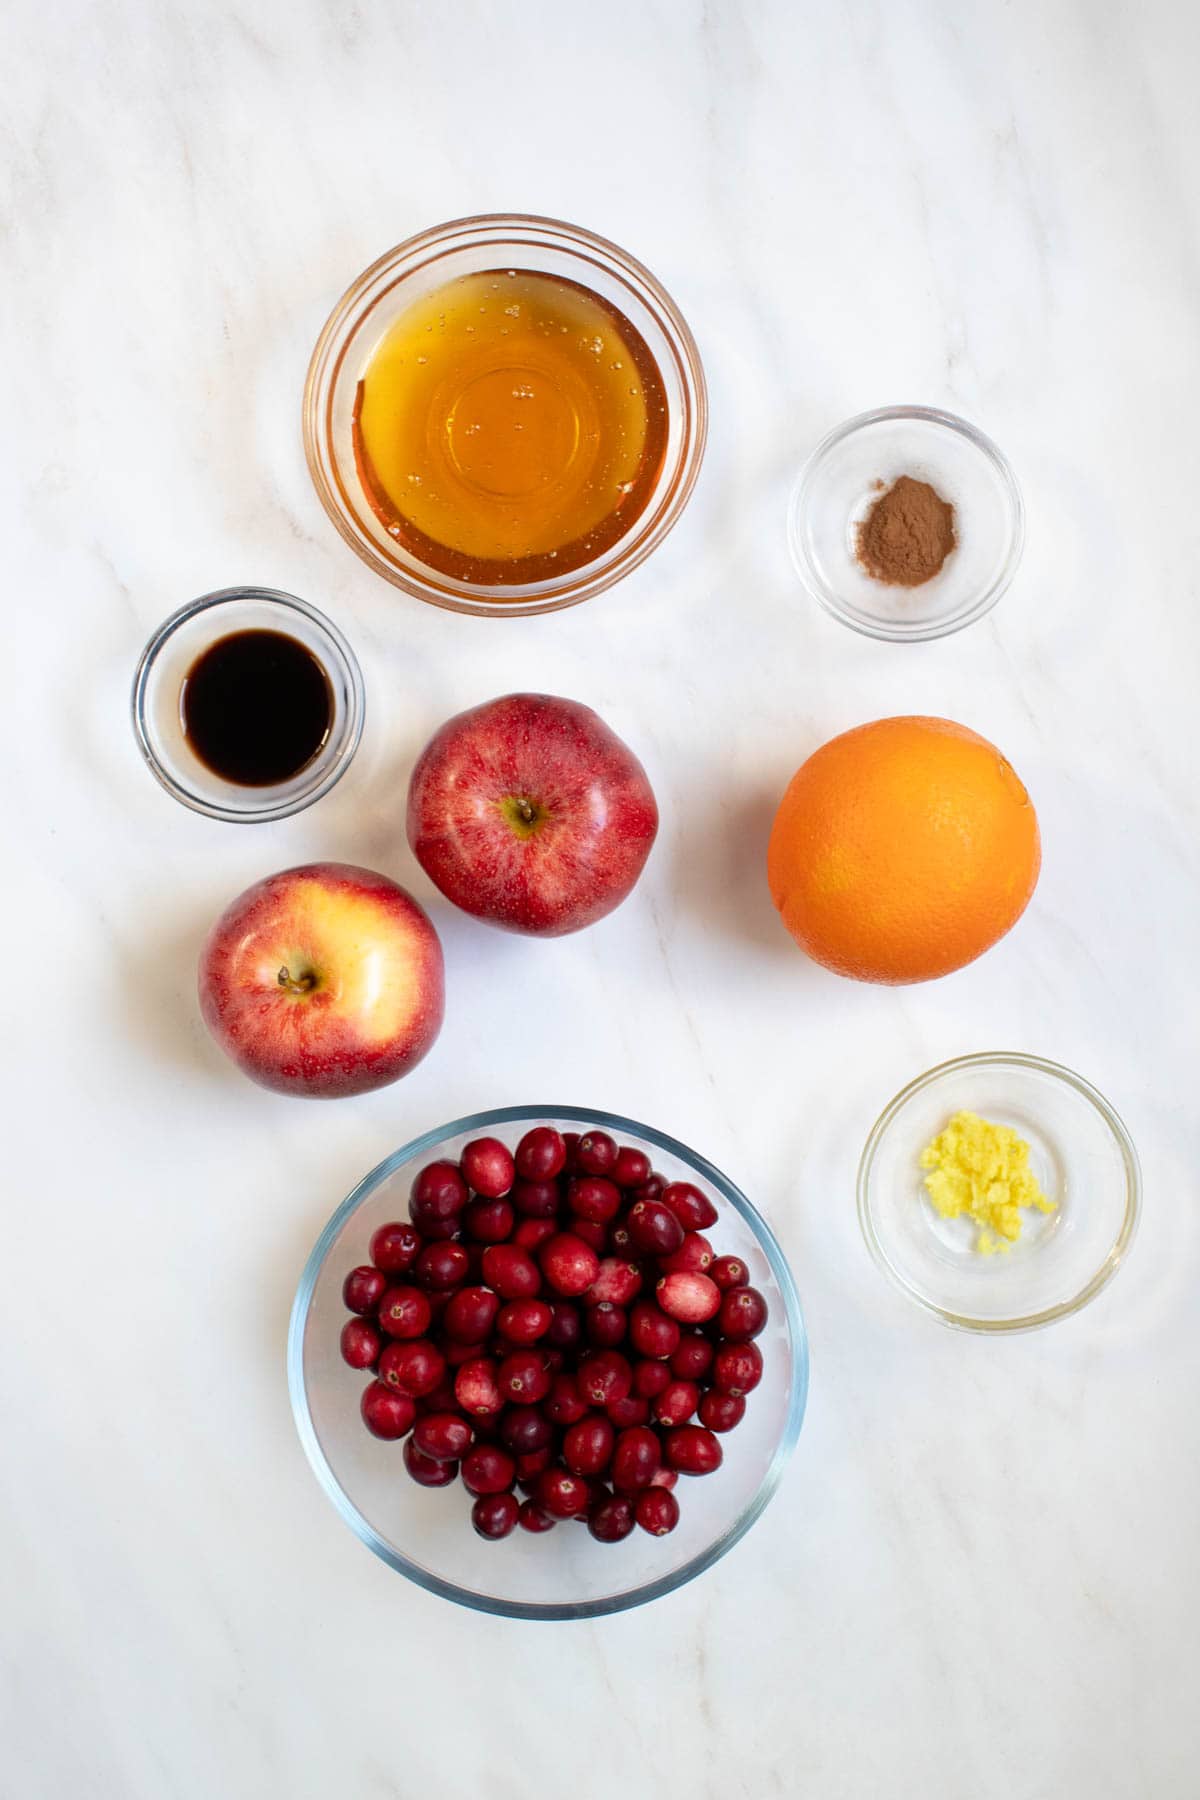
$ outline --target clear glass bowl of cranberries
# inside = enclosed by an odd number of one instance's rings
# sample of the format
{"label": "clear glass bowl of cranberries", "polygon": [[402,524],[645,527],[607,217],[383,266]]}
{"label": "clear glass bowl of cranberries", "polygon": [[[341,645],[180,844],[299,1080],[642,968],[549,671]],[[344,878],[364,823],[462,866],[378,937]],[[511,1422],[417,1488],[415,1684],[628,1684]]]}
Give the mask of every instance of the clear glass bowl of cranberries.
{"label": "clear glass bowl of cranberries", "polygon": [[327,1225],[307,1262],[294,1305],[288,1343],[289,1384],[299,1434],[318,1478],[346,1522],[385,1562],[429,1590],[477,1609],[521,1618],[578,1618],[627,1609],[671,1591],[711,1566],[750,1528],[774,1493],[803,1424],[809,1361],[798,1296],[783,1253],[766,1223],[734,1183],[689,1148],[650,1127],[589,1109],[527,1107],[484,1112],[431,1131],[386,1159],[355,1188]]}

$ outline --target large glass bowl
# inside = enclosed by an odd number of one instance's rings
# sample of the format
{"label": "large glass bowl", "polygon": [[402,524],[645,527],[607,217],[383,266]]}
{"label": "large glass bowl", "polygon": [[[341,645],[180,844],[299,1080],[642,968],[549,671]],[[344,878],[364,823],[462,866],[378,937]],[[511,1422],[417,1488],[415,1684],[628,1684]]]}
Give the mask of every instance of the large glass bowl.
{"label": "large glass bowl", "polygon": [[[697,346],[677,306],[649,270],[619,247],[588,231],[559,221],[525,215],[483,215],[439,225],[393,248],[359,276],[335,306],[313,351],[304,393],[303,430],[308,466],[320,500],[343,538],[374,571],[417,597],[463,613],[515,616],[547,612],[591,598],[637,566],[661,542],[686,506],[700,468],[707,431],[706,388]],[[374,351],[395,320],[424,295],[458,277],[509,267],[569,278],[613,305],[639,332],[657,364],[667,395],[668,437],[660,473],[648,501],[621,538],[589,562],[561,576],[499,587],[466,582],[426,565],[390,535],[366,498],[354,457],[353,424],[356,390]]]}
{"label": "large glass bowl", "polygon": [[[807,1392],[808,1354],[799,1301],[786,1260],[770,1228],[745,1196],[711,1164],[681,1143],[645,1125],[586,1108],[523,1106],[479,1113],[432,1130],[388,1157],[360,1182],[329,1221],[307,1261],[293,1308],[288,1341],[289,1387],[299,1435],[318,1478],[345,1522],[384,1562],[431,1592],[482,1611],[529,1619],[575,1619],[621,1611],[669,1593],[711,1566],[743,1536],[771,1500],[800,1432]],[[401,1444],[375,1440],[362,1425],[358,1400],[366,1377],[344,1365],[339,1352],[339,1332],[347,1315],[340,1292],[347,1271],[368,1259],[369,1238],[384,1221],[407,1218],[408,1191],[417,1168],[436,1157],[457,1158],[469,1140],[490,1133],[513,1145],[532,1122],[582,1131],[596,1126],[645,1151],[663,1175],[700,1184],[719,1207],[720,1219],[708,1234],[719,1252],[742,1256],[770,1307],[770,1321],[759,1339],[765,1371],[738,1429],[723,1438],[724,1463],[713,1476],[679,1479],[680,1521],[672,1535],[655,1539],[639,1529],[617,1545],[598,1543],[583,1526],[567,1521],[542,1536],[519,1530],[500,1542],[485,1542],[470,1527],[468,1497],[461,1487],[429,1491],[411,1481],[401,1463]]]}

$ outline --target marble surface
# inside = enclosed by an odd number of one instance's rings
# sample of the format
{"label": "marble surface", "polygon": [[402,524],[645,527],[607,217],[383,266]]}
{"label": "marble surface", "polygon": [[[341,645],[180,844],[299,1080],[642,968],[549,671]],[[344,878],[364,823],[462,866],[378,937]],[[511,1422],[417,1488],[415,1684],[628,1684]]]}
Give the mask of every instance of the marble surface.
{"label": "marble surface", "polygon": [[[827,1800],[1181,1800],[1196,1793],[1200,1309],[1197,1207],[1196,407],[1200,374],[1196,11],[1182,1],[839,4],[382,5],[270,0],[251,6],[14,0],[0,21],[6,704],[4,1254],[0,1262],[1,1788],[22,1800],[247,1800],[247,1796],[804,1795]],[[608,1105],[681,1135],[730,1172],[769,1214],[794,1264],[813,1341],[810,1415],[781,1493],[753,1533],[712,1573],[652,1609],[584,1626],[517,1626],[440,1603],[387,1572],[343,1528],[307,1470],[289,1415],[282,1352],[292,1288],[317,1229],[359,1174],[419,1129],[476,1107],[538,1099]],[[559,617],[491,624],[409,602],[357,564],[316,505],[299,447],[299,396],[310,343],[347,280],[388,245],[441,217],[514,208],[578,219],[642,255],[676,295],[703,347],[714,409],[709,455],[689,513],[659,554],[611,594]],[[402,795],[414,751],[446,714],[530,684],[589,701],[642,752],[665,823],[643,886],[618,916],[578,938],[538,945],[490,933],[434,901],[450,969],[442,1043],[412,1079],[372,1097],[313,1110],[253,1089],[207,1041],[192,998],[196,945],[215,912],[251,878],[318,854],[366,861],[429,893],[402,840]],[[896,1087],[940,1058],[985,1047],[1028,1048],[1076,1066],[1112,1097],[1142,1151],[1146,1213],[1130,1266],[1089,1310],[1049,1331],[1001,1343],[952,1335],[888,1289],[859,1241],[852,1178],[865,1131]],[[895,993],[846,984],[806,963],[776,926],[761,873],[768,817],[791,769],[827,735],[893,711],[948,713],[1001,742],[1037,799],[1047,854],[1038,896],[1017,932],[977,966],[937,984]],[[962,410],[1009,451],[1029,501],[1028,549],[1014,589],[987,621],[944,643],[903,649],[857,639],[799,595],[784,551],[784,496],[799,461],[823,432],[857,409],[908,398]],[[271,828],[227,828],[173,806],[140,766],[125,717],[131,667],[150,628],[186,597],[244,579],[293,590],[328,610],[355,641],[369,686],[369,730],[351,776],[315,810]]]}

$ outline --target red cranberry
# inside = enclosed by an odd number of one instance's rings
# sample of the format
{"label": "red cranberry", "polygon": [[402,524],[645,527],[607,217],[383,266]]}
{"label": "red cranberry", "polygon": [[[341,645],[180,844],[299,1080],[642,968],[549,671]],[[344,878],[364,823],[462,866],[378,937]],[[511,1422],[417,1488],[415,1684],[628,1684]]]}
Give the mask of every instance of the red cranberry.
{"label": "red cranberry", "polygon": [[583,1513],[587,1507],[590,1495],[586,1479],[561,1466],[551,1466],[544,1471],[538,1480],[536,1499],[546,1512],[557,1518],[571,1518]]}
{"label": "red cranberry", "polygon": [[651,1301],[638,1301],[632,1308],[629,1318],[629,1337],[632,1345],[641,1357],[664,1359],[670,1356],[680,1341],[680,1329],[678,1324],[664,1313]]}
{"label": "red cranberry", "polygon": [[505,1242],[510,1236],[515,1224],[514,1209],[507,1199],[475,1198],[467,1205],[462,1216],[463,1227],[466,1234],[477,1242],[487,1245],[495,1245]]}
{"label": "red cranberry", "polygon": [[501,1492],[493,1494],[482,1495],[475,1500],[470,1514],[473,1527],[479,1536],[489,1540],[499,1540],[509,1535],[516,1527],[520,1513],[520,1504],[511,1492]]}
{"label": "red cranberry", "polygon": [[626,1217],[626,1225],[635,1248],[646,1255],[668,1256],[679,1249],[684,1239],[684,1227],[662,1201],[638,1200],[630,1209]]}
{"label": "red cranberry", "polygon": [[513,1185],[515,1177],[515,1167],[513,1155],[501,1141],[492,1136],[468,1142],[462,1153],[460,1166],[465,1179],[471,1189],[485,1198],[500,1198],[508,1194]]}
{"label": "red cranberry", "polygon": [[632,1370],[626,1358],[614,1349],[592,1351],[580,1361],[576,1376],[580,1393],[590,1405],[603,1406],[630,1393],[632,1382]]}
{"label": "red cranberry", "polygon": [[464,1486],[475,1495],[498,1493],[511,1487],[516,1473],[513,1457],[497,1444],[479,1444],[467,1454],[462,1463],[461,1472]]}
{"label": "red cranberry", "polygon": [[711,1274],[714,1252],[708,1239],[700,1233],[688,1232],[677,1250],[672,1254],[659,1260],[662,1273],[667,1273],[692,1271]]}
{"label": "red cranberry", "polygon": [[702,1323],[715,1316],[721,1303],[720,1289],[705,1275],[694,1272],[678,1272],[664,1276],[658,1283],[655,1291],[658,1304],[663,1311],[675,1320],[689,1324]]}
{"label": "red cranberry", "polygon": [[416,1412],[414,1401],[408,1394],[394,1390],[380,1381],[375,1381],[364,1389],[360,1404],[361,1416],[369,1431],[378,1438],[392,1440],[402,1437],[412,1426]]}
{"label": "red cranberry", "polygon": [[552,1442],[554,1435],[553,1424],[536,1405],[517,1405],[508,1407],[502,1417],[500,1431],[502,1440],[509,1449],[518,1455],[541,1450]]}
{"label": "red cranberry", "polygon": [[685,1182],[670,1183],[662,1192],[662,1200],[675,1215],[686,1230],[703,1231],[717,1222],[718,1215],[717,1210],[709,1198],[693,1185]]}
{"label": "red cranberry", "polygon": [[478,1418],[486,1418],[500,1413],[505,1401],[496,1381],[496,1365],[488,1359],[476,1358],[461,1365],[457,1373],[454,1386],[457,1401],[464,1411]]}
{"label": "red cranberry", "polygon": [[566,1155],[563,1172],[568,1174],[576,1172],[576,1158],[579,1144],[581,1140],[581,1134],[574,1132],[567,1132],[562,1134]]}
{"label": "red cranberry", "polygon": [[758,1336],[767,1322],[768,1314],[767,1302],[761,1293],[752,1286],[741,1286],[725,1290],[717,1317],[718,1326],[722,1336],[730,1341],[745,1341]]}
{"label": "red cranberry", "polygon": [[412,1222],[428,1239],[452,1238],[458,1228],[459,1217],[468,1201],[468,1188],[457,1165],[445,1159],[428,1165],[420,1171],[414,1180],[410,1196],[409,1209]]}
{"label": "red cranberry", "polygon": [[573,1350],[581,1344],[583,1336],[581,1310],[570,1302],[561,1301],[554,1304],[552,1310],[553,1316],[546,1340],[551,1346],[563,1350]]}
{"label": "red cranberry", "polygon": [[721,1465],[723,1454],[720,1443],[711,1431],[697,1425],[686,1424],[667,1432],[664,1447],[668,1463],[682,1474],[703,1475],[713,1472]]}
{"label": "red cranberry", "polygon": [[577,1475],[589,1477],[602,1473],[608,1465],[616,1437],[614,1429],[608,1419],[600,1415],[590,1415],[570,1427],[563,1436],[562,1457],[568,1468]]}
{"label": "red cranberry", "polygon": [[570,1222],[571,1232],[577,1237],[593,1249],[598,1258],[603,1256],[610,1249],[608,1228],[599,1222],[573,1217]]}
{"label": "red cranberry", "polygon": [[626,1493],[647,1487],[660,1464],[661,1452],[657,1434],[647,1426],[634,1426],[621,1432],[616,1441],[612,1456],[611,1476],[613,1487]]}
{"label": "red cranberry", "polygon": [[446,1291],[459,1286],[467,1277],[469,1270],[469,1259],[466,1249],[458,1242],[443,1241],[428,1244],[419,1255],[414,1266],[415,1279],[426,1289]]}
{"label": "red cranberry", "polygon": [[647,1400],[652,1400],[665,1389],[671,1380],[672,1372],[669,1362],[643,1359],[634,1364],[633,1375],[633,1393],[638,1396]]}
{"label": "red cranberry", "polygon": [[447,1304],[441,1320],[442,1329],[447,1336],[461,1343],[480,1343],[487,1337],[493,1326],[500,1304],[498,1296],[485,1286],[468,1286],[456,1291]]}
{"label": "red cranberry", "polygon": [[378,1368],[380,1380],[414,1398],[426,1395],[439,1385],[446,1372],[446,1360],[442,1353],[432,1342],[422,1339],[389,1342],[381,1353]]}
{"label": "red cranberry", "polygon": [[529,1298],[537,1294],[541,1285],[541,1277],[537,1265],[527,1251],[508,1243],[490,1245],[484,1251],[482,1267],[484,1279],[503,1299]]}
{"label": "red cranberry", "polygon": [[706,1272],[722,1291],[747,1284],[749,1280],[749,1269],[744,1260],[734,1255],[724,1255],[717,1258]]}
{"label": "red cranberry", "polygon": [[533,1254],[557,1232],[557,1222],[552,1219],[523,1218],[519,1220],[511,1240],[516,1247],[524,1249]]}
{"label": "red cranberry", "polygon": [[525,1133],[516,1147],[515,1164],[517,1174],[524,1179],[542,1181],[555,1177],[562,1171],[566,1158],[566,1146],[560,1133],[551,1127],[538,1126]]}
{"label": "red cranberry", "polygon": [[543,1338],[549,1330],[553,1317],[553,1310],[547,1302],[536,1299],[514,1300],[500,1309],[496,1321],[497,1328],[511,1344],[529,1345]]}
{"label": "red cranberry", "polygon": [[376,1267],[387,1274],[405,1273],[416,1260],[423,1246],[423,1239],[411,1223],[391,1222],[378,1227],[370,1242],[370,1257]]}
{"label": "red cranberry", "polygon": [[596,1176],[605,1176],[615,1167],[618,1154],[617,1145],[611,1136],[602,1131],[590,1131],[581,1137],[575,1152],[576,1167],[586,1174]]}
{"label": "red cranberry", "polygon": [[599,1259],[595,1251],[578,1236],[570,1233],[558,1233],[543,1245],[539,1254],[540,1265],[546,1281],[556,1293],[569,1297],[582,1295],[595,1279],[599,1268]]}
{"label": "red cranberry", "polygon": [[600,1348],[616,1348],[624,1341],[627,1329],[627,1315],[624,1308],[605,1302],[587,1309],[585,1317],[585,1331],[590,1343]]}
{"label": "red cranberry", "polygon": [[634,1247],[628,1227],[624,1220],[620,1220],[609,1229],[609,1248],[611,1253],[623,1260],[631,1260],[634,1254]]}
{"label": "red cranberry", "polygon": [[606,1303],[626,1307],[638,1294],[642,1285],[642,1274],[633,1262],[609,1255],[601,1261],[597,1275],[584,1297],[586,1304],[592,1306]]}
{"label": "red cranberry", "polygon": [[348,1310],[359,1315],[369,1315],[376,1311],[379,1301],[387,1286],[386,1278],[380,1270],[369,1265],[354,1268],[346,1277],[343,1286],[343,1301]]}
{"label": "red cranberry", "polygon": [[540,1181],[528,1181],[518,1180],[509,1197],[516,1212],[526,1217],[540,1219],[553,1219],[559,1210],[560,1198],[558,1183],[554,1180]]}
{"label": "red cranberry", "polygon": [[714,1347],[710,1340],[698,1332],[687,1332],[682,1335],[678,1344],[670,1359],[671,1374],[682,1380],[696,1381],[706,1375],[713,1361]]}
{"label": "red cranberry", "polygon": [[550,1391],[552,1379],[540,1354],[533,1349],[522,1349],[511,1352],[500,1364],[497,1375],[497,1383],[506,1401],[530,1406],[543,1399]]}
{"label": "red cranberry", "polygon": [[723,1343],[718,1346],[714,1358],[712,1374],[713,1386],[720,1392],[737,1396],[748,1394],[760,1383],[763,1369],[763,1357],[756,1343]]}
{"label": "red cranberry", "polygon": [[698,1407],[698,1417],[700,1424],[711,1431],[720,1433],[731,1430],[741,1422],[746,1410],[746,1400],[742,1397],[711,1389],[703,1394]]}
{"label": "red cranberry", "polygon": [[549,1444],[537,1450],[515,1453],[518,1484],[525,1484],[528,1491],[532,1491],[538,1477],[554,1460],[554,1448]]}
{"label": "red cranberry", "polygon": [[677,1485],[678,1481],[678,1475],[676,1471],[661,1465],[650,1483],[651,1487],[662,1487],[672,1491]]}
{"label": "red cranberry", "polygon": [[599,1541],[607,1543],[620,1541],[629,1535],[634,1527],[635,1517],[633,1503],[623,1495],[610,1495],[588,1509],[587,1525],[591,1535]]}
{"label": "red cranberry", "polygon": [[605,1409],[606,1415],[618,1430],[649,1423],[651,1414],[650,1402],[646,1399],[632,1393],[609,1402]]}
{"label": "red cranberry", "polygon": [[634,1201],[641,1200],[660,1199],[668,1184],[664,1177],[656,1172],[650,1172],[645,1181],[632,1190],[632,1197]]}
{"label": "red cranberry", "polygon": [[416,1421],[413,1431],[413,1442],[421,1453],[438,1461],[459,1461],[470,1448],[474,1437],[471,1425],[457,1412],[427,1413]]}
{"label": "red cranberry", "polygon": [[588,1403],[581,1393],[575,1375],[566,1372],[555,1375],[552,1379],[550,1391],[543,1404],[543,1411],[557,1426],[570,1426],[585,1416],[589,1409]]}
{"label": "red cranberry", "polygon": [[417,1287],[397,1286],[386,1289],[380,1304],[379,1319],[381,1327],[389,1336],[399,1339],[419,1339],[428,1329],[432,1315],[428,1296]]}
{"label": "red cranberry", "polygon": [[635,1504],[635,1515],[637,1524],[652,1535],[663,1536],[671,1532],[678,1523],[680,1509],[673,1493],[663,1487],[651,1486],[643,1490],[637,1497]]}
{"label": "red cranberry", "polygon": [[584,1175],[571,1179],[567,1191],[567,1208],[579,1219],[605,1225],[615,1217],[621,1206],[621,1193],[614,1183],[601,1177]]}
{"label": "red cranberry", "polygon": [[649,1179],[651,1172],[650,1160],[645,1153],[630,1146],[621,1146],[618,1151],[614,1165],[610,1172],[610,1177],[620,1187],[626,1189],[639,1187]]}
{"label": "red cranberry", "polygon": [[437,1386],[418,1401],[418,1412],[423,1415],[446,1412],[457,1412],[458,1402],[454,1387],[453,1379],[447,1374]]}
{"label": "red cranberry", "polygon": [[480,1340],[474,1340],[467,1342],[443,1339],[445,1358],[450,1369],[456,1369],[466,1363],[479,1358],[484,1353],[484,1346]]}
{"label": "red cranberry", "polygon": [[433,1488],[445,1487],[453,1483],[459,1473],[459,1465],[454,1462],[440,1461],[421,1452],[411,1437],[404,1445],[403,1460],[410,1477],[420,1485]]}
{"label": "red cranberry", "polygon": [[700,1387],[694,1382],[675,1379],[665,1388],[654,1403],[654,1413],[659,1423],[668,1428],[680,1426],[694,1415],[700,1399]]}
{"label": "red cranberry", "polygon": [[521,1504],[519,1512],[519,1523],[522,1528],[532,1533],[540,1534],[552,1530],[557,1521],[532,1498],[526,1500]]}
{"label": "red cranberry", "polygon": [[380,1333],[372,1323],[359,1317],[353,1317],[344,1324],[340,1336],[340,1348],[343,1359],[351,1368],[361,1370],[373,1367],[382,1350],[383,1340]]}

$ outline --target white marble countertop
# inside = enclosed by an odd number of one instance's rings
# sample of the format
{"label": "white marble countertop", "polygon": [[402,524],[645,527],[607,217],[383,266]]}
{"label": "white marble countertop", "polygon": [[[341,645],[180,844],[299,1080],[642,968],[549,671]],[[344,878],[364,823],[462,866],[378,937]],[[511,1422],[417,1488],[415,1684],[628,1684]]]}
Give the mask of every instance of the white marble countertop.
{"label": "white marble countertop", "polygon": [[[1200,1310],[1196,734],[1198,624],[1195,423],[1200,377],[1196,10],[1176,4],[666,4],[165,4],[15,0],[0,26],[5,102],[1,206],[6,600],[5,1253],[0,1266],[2,1789],[22,1800],[258,1800],[258,1796],[813,1796],[823,1800],[1183,1800],[1196,1794]],[[282,1345],[295,1279],[318,1228],[357,1176],[419,1129],[474,1108],[533,1099],[608,1106],[681,1135],[730,1172],[770,1215],[795,1267],[813,1343],[810,1412],[786,1483],[758,1527],[713,1572],[653,1608],[582,1626],[520,1626],[453,1608],[388,1573],[341,1525],[307,1469],[288,1411]],[[359,565],[320,512],[300,454],[299,399],[309,346],[342,286],[385,247],[442,217],[513,208],[577,219],[643,256],[675,295],[700,339],[714,404],[709,455],[691,508],[660,554],[603,599],[553,618],[485,624],[408,601]],[[415,749],[449,712],[529,685],[587,700],[643,754],[663,807],[663,835],[636,898],[591,932],[545,945],[491,933],[435,901],[451,973],[444,1038],[412,1079],[369,1098],[313,1108],[256,1090],[207,1041],[193,998],[196,945],[220,906],[259,874],[321,854],[373,863],[429,895],[403,840],[404,783]],[[1130,1266],[1090,1309],[1051,1330],[1000,1343],[951,1334],[891,1292],[862,1248],[852,1202],[858,1149],[881,1104],[915,1072],[953,1053],[1024,1047],[1077,1067],[1123,1112],[1143,1156],[1146,1213]],[[949,714],[999,741],[1029,784],[1043,821],[1045,872],[1026,920],[982,963],[935,985],[889,992],[845,983],[805,963],[775,923],[762,872],[767,822],[788,774],[818,742],[858,721],[900,710]],[[909,398],[964,411],[1009,451],[1029,502],[1028,548],[1015,586],[986,623],[912,650],[857,639],[799,595],[783,546],[784,495],[799,461],[824,431],[861,408]],[[244,579],[293,590],[331,612],[359,649],[371,702],[360,760],[331,798],[286,824],[241,830],[174,807],[140,766],[125,717],[131,667],[150,628],[187,597]]]}

